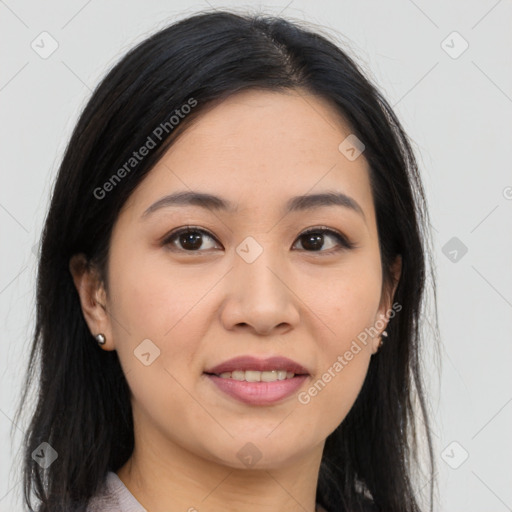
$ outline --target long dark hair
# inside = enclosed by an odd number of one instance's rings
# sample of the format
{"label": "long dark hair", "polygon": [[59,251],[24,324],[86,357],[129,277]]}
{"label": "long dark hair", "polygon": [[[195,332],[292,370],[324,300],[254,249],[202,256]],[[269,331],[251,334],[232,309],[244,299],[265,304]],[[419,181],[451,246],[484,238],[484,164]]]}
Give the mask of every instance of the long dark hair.
{"label": "long dark hair", "polygon": [[[278,17],[216,11],[198,13],[159,31],[131,50],[106,76],[93,93],[74,130],[60,166],[42,236],[38,269],[36,322],[28,369],[17,418],[27,404],[30,386],[37,379],[37,401],[23,444],[23,486],[25,503],[32,509],[32,493],[38,499],[38,512],[84,512],[89,498],[98,491],[109,470],[117,471],[131,455],[134,442],[130,392],[115,351],[100,350],[85,321],[69,269],[70,256],[83,252],[108,286],[106,265],[112,228],[123,204],[179,134],[208,106],[236,92],[251,88],[280,91],[298,88],[329,99],[356,136],[364,143],[376,213],[384,286],[392,285],[391,265],[397,255],[402,257],[402,273],[394,298],[402,310],[388,323],[386,344],[371,361],[363,388],[344,422],[327,438],[319,476],[316,500],[330,512],[362,510],[365,503],[385,512],[417,512],[424,509],[415,490],[415,468],[419,467],[418,438],[427,450],[427,493],[432,511],[434,466],[432,443],[421,371],[420,347],[427,260],[431,259],[428,214],[424,192],[411,145],[390,105],[347,55],[320,33]],[[117,182],[111,178],[151,136],[155,147]],[[46,468],[36,462],[31,454],[45,441],[58,453],[58,459]],[[174,131],[169,119],[194,103]],[[162,133],[160,139],[154,132],[160,125]]]}

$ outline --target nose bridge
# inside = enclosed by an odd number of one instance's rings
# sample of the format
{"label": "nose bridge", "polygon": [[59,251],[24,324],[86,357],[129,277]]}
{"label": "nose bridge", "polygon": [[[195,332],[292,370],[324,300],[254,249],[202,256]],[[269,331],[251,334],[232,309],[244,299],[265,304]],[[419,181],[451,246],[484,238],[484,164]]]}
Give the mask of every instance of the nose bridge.
{"label": "nose bridge", "polygon": [[284,276],[278,276],[285,272],[284,267],[277,253],[277,248],[270,243],[263,242],[261,236],[259,242],[252,237],[247,237],[236,249],[236,256],[234,266],[234,275],[239,283],[243,295],[247,294],[249,299],[260,302],[261,299],[265,299],[267,304],[284,299],[286,294],[283,283]]}
{"label": "nose bridge", "polygon": [[277,253],[277,247],[262,241],[263,237],[258,241],[251,237],[247,237],[237,248],[230,277],[232,281],[227,299],[226,307],[223,313],[224,321],[232,327],[237,324],[247,324],[260,333],[268,333],[275,327],[285,324],[289,327],[298,321],[298,313],[293,293],[286,284],[287,280],[286,260]]}

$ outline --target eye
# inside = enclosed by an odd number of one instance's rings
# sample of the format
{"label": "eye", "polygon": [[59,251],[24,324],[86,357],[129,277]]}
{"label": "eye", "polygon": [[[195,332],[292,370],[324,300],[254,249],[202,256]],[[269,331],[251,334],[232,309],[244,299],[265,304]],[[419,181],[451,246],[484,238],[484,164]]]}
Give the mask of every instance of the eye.
{"label": "eye", "polygon": [[[309,229],[301,234],[298,239],[303,250],[310,252],[317,252],[330,254],[345,249],[351,249],[357,246],[345,237],[336,231],[322,227],[318,227]],[[162,241],[162,245],[171,245],[173,250],[188,252],[204,252],[207,250],[221,247],[213,236],[203,229],[192,226],[188,226],[173,231]],[[327,250],[323,250],[327,241],[332,240],[327,243]]]}
{"label": "eye", "polygon": [[[205,230],[191,226],[187,226],[187,227],[176,230],[172,232],[163,240],[162,244],[167,245],[169,244],[178,250],[189,252],[203,252],[206,249],[213,249],[211,242],[204,242],[204,238],[214,241],[213,246],[216,242],[215,238],[207,232]],[[201,248],[203,251],[199,251]]]}
{"label": "eye", "polygon": [[[298,239],[302,246],[302,248],[308,252],[318,252],[330,254],[345,249],[351,249],[356,247],[355,243],[350,242],[346,237],[335,231],[327,228],[320,227],[309,229],[301,234]],[[329,239],[332,241],[327,244],[327,250],[321,250],[325,243]],[[332,240],[336,240],[333,245]]]}

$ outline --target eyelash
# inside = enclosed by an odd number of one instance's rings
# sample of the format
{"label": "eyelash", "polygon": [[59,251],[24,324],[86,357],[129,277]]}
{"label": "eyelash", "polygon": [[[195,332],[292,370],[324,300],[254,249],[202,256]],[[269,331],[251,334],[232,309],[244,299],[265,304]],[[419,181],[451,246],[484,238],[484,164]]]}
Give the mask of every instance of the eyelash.
{"label": "eyelash", "polygon": [[[350,241],[343,235],[331,229],[323,227],[316,227],[307,229],[299,235],[298,239],[312,233],[325,235],[326,234],[335,238],[341,247],[336,248],[332,248],[328,250],[311,251],[303,250],[306,252],[322,255],[330,255],[345,250],[350,250],[358,247],[354,243]],[[188,226],[183,228],[178,228],[167,235],[162,242],[162,245],[173,245],[172,240],[183,234],[192,233],[200,233],[210,238],[220,245],[214,236],[204,229],[192,226]],[[190,254],[206,252],[205,250],[191,250],[193,251],[173,247],[172,250],[188,253]]]}

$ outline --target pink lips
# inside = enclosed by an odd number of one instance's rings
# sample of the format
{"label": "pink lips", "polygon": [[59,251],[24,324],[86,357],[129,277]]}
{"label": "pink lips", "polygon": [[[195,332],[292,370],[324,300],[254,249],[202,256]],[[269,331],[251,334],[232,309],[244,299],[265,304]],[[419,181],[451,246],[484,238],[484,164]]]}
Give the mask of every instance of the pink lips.
{"label": "pink lips", "polygon": [[[253,405],[268,405],[287,398],[300,388],[309,375],[308,370],[298,363],[287,358],[278,356],[263,359],[259,359],[252,356],[241,356],[224,362],[204,372],[209,380],[215,384],[218,389],[241,402]],[[250,382],[218,377],[222,373],[235,371],[238,370],[247,370],[260,371],[283,370],[295,373],[293,378],[272,382]]]}

